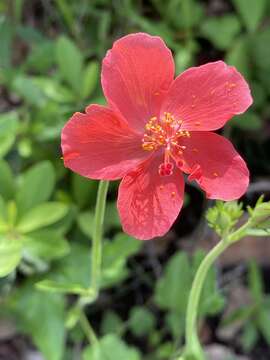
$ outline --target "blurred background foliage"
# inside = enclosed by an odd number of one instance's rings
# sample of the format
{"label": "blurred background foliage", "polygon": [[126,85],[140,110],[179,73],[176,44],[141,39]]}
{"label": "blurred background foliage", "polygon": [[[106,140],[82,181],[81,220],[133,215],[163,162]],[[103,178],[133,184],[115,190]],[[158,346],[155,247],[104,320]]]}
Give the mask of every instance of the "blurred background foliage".
{"label": "blurred background foliage", "polygon": [[[1,306],[0,311],[0,359],[30,359],[27,354],[36,347],[46,360],[78,359],[89,360],[160,360],[173,359],[183,340],[184,318],[188,294],[194,273],[203,256],[202,251],[193,251],[192,257],[183,251],[186,237],[189,249],[194,248],[194,232],[202,233],[205,209],[209,206],[197,188],[188,185],[184,211],[172,230],[164,239],[141,243],[122,233],[115,205],[118,184],[111,183],[106,213],[104,250],[102,269],[102,292],[96,304],[87,308],[87,316],[100,340],[98,346],[93,336],[89,346],[84,331],[87,323],[72,311],[76,297],[64,294],[72,288],[73,293],[90,282],[90,248],[97,183],[82,178],[66,170],[61,159],[60,130],[73,112],[82,110],[90,103],[104,103],[100,82],[100,65],[102,59],[114,40],[128,33],[142,31],[161,36],[173,52],[176,64],[177,74],[190,66],[223,59],[243,73],[251,86],[255,104],[244,115],[236,117],[225,126],[224,135],[230,137],[247,162],[251,172],[253,191],[269,194],[270,145],[270,2],[266,0],[112,0],[0,0],[0,277]],[[249,295],[249,305],[239,306],[229,316],[224,316],[229,299],[229,289],[222,287],[223,272],[214,270],[209,274],[201,303],[201,334],[208,342],[219,341],[218,332],[233,324],[238,323],[238,337],[227,341],[228,345],[251,356],[261,347],[268,360],[270,356],[266,349],[270,346],[270,318],[269,286],[265,282],[260,264],[252,260],[240,275],[240,281]],[[249,194],[244,200],[246,204],[254,204],[254,193]],[[254,354],[256,359],[265,359]]]}

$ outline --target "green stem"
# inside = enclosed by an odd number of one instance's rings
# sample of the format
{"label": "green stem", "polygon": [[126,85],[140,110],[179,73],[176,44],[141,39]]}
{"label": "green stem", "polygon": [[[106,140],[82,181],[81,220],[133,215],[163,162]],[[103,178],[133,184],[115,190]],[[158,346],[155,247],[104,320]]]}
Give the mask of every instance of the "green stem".
{"label": "green stem", "polygon": [[80,311],[80,315],[79,319],[82,329],[84,332],[90,344],[93,345],[98,343],[98,340],[94,331],[85,314],[82,308]]}
{"label": "green stem", "polygon": [[238,241],[246,235],[246,230],[249,226],[249,221],[237,230],[221,240],[206,256],[202,261],[198,269],[193,282],[190,294],[187,308],[186,327],[185,331],[186,339],[186,344],[184,354],[177,360],[194,360],[203,360],[205,359],[198,337],[197,332],[196,325],[198,314],[198,310],[200,298],[204,283],[208,272],[210,268],[219,256],[232,244]]}
{"label": "green stem", "polygon": [[189,297],[188,308],[187,306],[186,329],[186,349],[187,355],[195,355],[199,356],[199,359],[203,358],[202,352],[198,338],[196,328],[196,324],[198,313],[198,309],[200,297],[204,282],[207,275],[208,271],[214,262],[218,257],[230,244],[224,239],[217,244],[206,256],[201,263],[194,279]]}
{"label": "green stem", "polygon": [[102,245],[103,227],[104,219],[106,204],[106,200],[109,184],[109,182],[101,180],[99,183],[95,212],[94,227],[93,237],[92,241],[91,274],[91,289],[97,297],[99,291],[101,271],[102,253]]}

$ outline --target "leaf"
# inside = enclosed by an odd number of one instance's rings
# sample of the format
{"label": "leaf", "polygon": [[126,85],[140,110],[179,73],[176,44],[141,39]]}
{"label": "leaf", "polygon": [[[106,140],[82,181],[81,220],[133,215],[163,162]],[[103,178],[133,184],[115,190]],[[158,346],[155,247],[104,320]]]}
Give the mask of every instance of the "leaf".
{"label": "leaf", "polygon": [[128,347],[122,340],[115,335],[110,334],[103,337],[99,342],[99,343],[94,345],[90,347],[87,347],[83,354],[83,360],[140,360],[141,358],[138,351],[132,347]]}
{"label": "leaf", "polygon": [[42,91],[33,81],[30,76],[23,75],[19,75],[14,78],[14,79],[12,83],[12,87],[14,92],[15,92],[21,97],[29,104],[38,107],[43,107],[46,103],[47,100],[45,95]]}
{"label": "leaf", "polygon": [[201,27],[201,31],[203,36],[210,40],[218,49],[225,50],[230,47],[233,42],[235,37],[240,33],[241,27],[240,23],[238,19],[235,15],[225,15],[221,17],[211,17],[204,22]]}
{"label": "leaf", "polygon": [[64,36],[60,36],[56,43],[56,59],[62,78],[70,85],[71,85],[74,91],[79,92],[81,91],[82,80],[83,58],[82,54],[73,42],[68,38]]}
{"label": "leaf", "polygon": [[9,112],[0,114],[0,157],[3,157],[9,152],[13,145],[15,141],[17,133],[18,125],[18,115],[15,111],[13,111]]}
{"label": "leaf", "polygon": [[55,173],[54,169],[52,165],[49,161],[43,161],[33,166],[24,173],[23,174],[20,180],[19,187],[18,191],[16,195],[16,200],[19,212],[21,214],[26,212],[30,209],[49,199],[51,195],[54,188],[55,182]]}
{"label": "leaf", "polygon": [[123,321],[122,320],[117,313],[111,310],[107,310],[104,314],[102,319],[101,328],[101,333],[105,335],[106,334],[111,333],[115,333],[120,332],[121,329],[123,325]]}
{"label": "leaf", "polygon": [[15,191],[14,177],[8,164],[8,163],[3,160],[0,160],[0,175],[1,173],[0,180],[0,193],[5,200],[9,200],[13,198]]}
{"label": "leaf", "polygon": [[265,13],[267,2],[266,0],[233,0],[233,3],[236,9],[242,18],[244,23],[246,27],[249,31],[255,31],[258,27]]}
{"label": "leaf", "polygon": [[257,324],[260,331],[268,345],[270,345],[270,311],[267,309],[263,309],[265,308],[261,309],[257,318]]}
{"label": "leaf", "polygon": [[237,41],[235,41],[225,57],[225,60],[228,64],[236,67],[238,71],[239,71],[248,79],[249,77],[250,79],[252,66],[250,64],[250,46],[249,41],[248,39],[244,37],[240,37]]}
{"label": "leaf", "polygon": [[270,61],[270,47],[265,45],[270,42],[270,29],[268,26],[266,29],[253,36],[252,42],[251,45],[252,56],[256,66],[258,66],[260,69],[265,70],[265,73],[269,73]]}
{"label": "leaf", "polygon": [[248,112],[239,116],[235,116],[232,120],[230,120],[229,124],[234,127],[239,128],[243,130],[249,131],[256,130],[260,130],[262,127],[262,123],[259,117],[256,113],[249,111]]}
{"label": "leaf", "polygon": [[[73,95],[69,90],[54,79],[38,76],[40,77],[33,77],[32,79],[34,84],[35,84],[41,89],[48,99],[52,100],[53,102],[62,104],[63,103],[68,103],[73,101],[74,100],[74,96]],[[47,112],[48,108],[47,110],[46,108],[46,114]]]}
{"label": "leaf", "polygon": [[60,234],[57,231],[47,230],[41,230],[30,233],[26,236],[24,236],[23,241],[23,246],[24,252],[29,252],[33,256],[46,260],[51,260],[59,258],[64,256],[69,253],[69,245],[65,238]]}
{"label": "leaf", "polygon": [[136,306],[131,309],[131,310],[128,323],[130,329],[133,333],[136,336],[140,337],[149,334],[155,327],[156,323],[154,315],[145,307]]}
{"label": "leaf", "polygon": [[96,196],[97,192],[97,182],[93,180],[87,179],[75,173],[72,173],[72,184],[71,182],[72,190],[72,194],[76,202],[80,208],[82,208],[86,206],[90,207],[95,205]]}
{"label": "leaf", "polygon": [[167,310],[171,310],[180,313],[185,313],[186,309],[187,302],[192,280],[192,274],[190,264],[187,255],[184,253],[177,253],[169,259],[166,265],[164,275],[158,280],[157,285],[155,291],[155,303],[162,309]]}
{"label": "leaf", "polygon": [[64,217],[68,211],[68,205],[58,202],[48,202],[39,205],[31,210],[21,217],[21,218],[16,226],[17,231],[21,232],[23,234],[31,232],[38,229],[52,224]]}
{"label": "leaf", "polygon": [[11,56],[12,48],[11,50],[14,31],[13,27],[10,23],[9,19],[5,16],[1,16],[0,21],[0,45],[1,43],[0,50],[0,71],[2,67],[3,68],[7,68],[11,66]]}
{"label": "leaf", "polygon": [[166,315],[165,320],[166,324],[168,327],[174,338],[178,340],[179,339],[184,335],[185,327],[185,315],[181,316],[177,313],[172,312],[168,312]]}
{"label": "leaf", "polygon": [[83,74],[83,81],[81,91],[81,95],[83,99],[88,98],[91,96],[96,87],[98,83],[99,76],[99,72],[100,70],[98,62],[94,61],[91,61],[86,67]]}
{"label": "leaf", "polygon": [[124,280],[128,273],[128,269],[126,268],[126,264],[128,257],[137,253],[140,249],[143,243],[125,234],[121,233],[116,235],[112,241],[105,241],[103,248],[102,273],[101,287],[109,287]]}
{"label": "leaf", "polygon": [[255,346],[259,336],[258,331],[256,327],[253,322],[250,321],[245,324],[242,335],[241,336],[241,343],[243,347],[246,352],[250,352],[254,347]]}
{"label": "leaf", "polygon": [[0,277],[3,277],[15,270],[21,259],[21,244],[18,239],[12,239],[1,235],[0,238]]}
{"label": "leaf", "polygon": [[62,258],[58,260],[51,272],[48,275],[47,279],[42,281],[37,284],[38,288],[44,290],[64,292],[71,293],[81,293],[85,292],[85,289],[89,288],[91,279],[91,263],[90,252],[88,246],[81,245],[77,244],[72,244],[69,254]]}
{"label": "leaf", "polygon": [[252,295],[254,301],[259,304],[262,302],[264,294],[264,287],[263,282],[262,275],[258,267],[258,266],[254,260],[250,260],[248,266],[248,281],[249,289]]}
{"label": "leaf", "polygon": [[62,360],[63,356],[65,337],[65,305],[64,298],[56,294],[46,293],[35,290],[32,283],[28,283],[15,291],[15,294],[9,302],[14,315],[16,317],[16,321],[22,331],[31,336],[35,344],[43,354],[46,359],[55,360]]}

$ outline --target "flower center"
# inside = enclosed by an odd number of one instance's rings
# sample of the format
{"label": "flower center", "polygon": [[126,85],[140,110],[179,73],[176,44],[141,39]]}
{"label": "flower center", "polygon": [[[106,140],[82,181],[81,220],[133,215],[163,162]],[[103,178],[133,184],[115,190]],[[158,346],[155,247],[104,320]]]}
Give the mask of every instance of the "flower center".
{"label": "flower center", "polygon": [[159,172],[160,176],[170,176],[173,172],[174,164],[170,160],[171,158],[175,161],[177,166],[180,167],[183,165],[183,161],[179,160],[182,154],[186,147],[179,145],[179,139],[182,137],[190,137],[190,133],[185,130],[181,130],[182,120],[176,120],[173,115],[167,112],[160,118],[152,117],[145,126],[145,132],[142,141],[142,148],[147,151],[154,151],[162,147],[164,148],[164,161],[159,167]]}

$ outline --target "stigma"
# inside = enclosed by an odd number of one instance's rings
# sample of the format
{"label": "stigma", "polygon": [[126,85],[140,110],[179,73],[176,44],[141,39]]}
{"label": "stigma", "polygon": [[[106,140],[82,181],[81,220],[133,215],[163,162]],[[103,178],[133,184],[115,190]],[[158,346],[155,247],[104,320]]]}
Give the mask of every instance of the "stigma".
{"label": "stigma", "polygon": [[189,131],[183,130],[181,128],[183,121],[179,119],[175,119],[173,115],[167,112],[164,112],[163,116],[159,118],[155,117],[151,117],[145,126],[145,132],[143,136],[142,143],[142,148],[146,151],[155,151],[161,148],[164,149],[164,161],[159,167],[158,171],[160,176],[169,176],[173,174],[174,164],[171,160],[175,162],[177,167],[180,167],[184,162],[180,159],[183,154],[183,152],[187,147],[180,144],[180,138],[186,137],[190,137]]}

